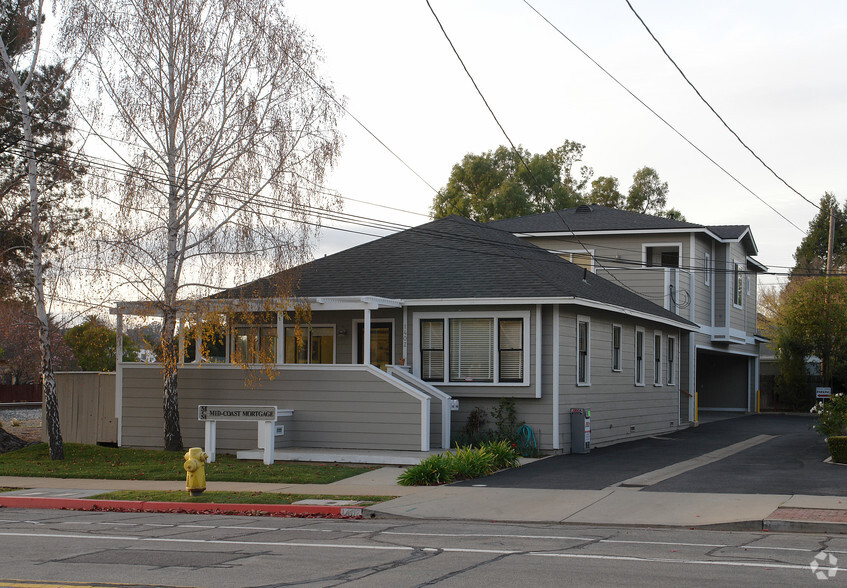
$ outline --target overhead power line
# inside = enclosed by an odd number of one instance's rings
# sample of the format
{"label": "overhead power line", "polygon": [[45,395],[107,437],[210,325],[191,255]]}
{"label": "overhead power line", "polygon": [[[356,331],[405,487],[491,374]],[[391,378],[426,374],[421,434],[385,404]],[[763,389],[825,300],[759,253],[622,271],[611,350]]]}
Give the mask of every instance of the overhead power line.
{"label": "overhead power line", "polygon": [[769,166],[752,148],[748,146],[715,109],[704,97],[695,85],[694,85],[667,51],[632,5],[630,1],[626,0],[627,5],[668,59],[701,100],[721,122],[724,126],[738,141],[749,152],[773,175],[783,183],[787,187],[801,198],[820,211],[820,207],[792,186]]}
{"label": "overhead power line", "polygon": [[527,0],[523,0],[526,5],[583,55],[625,91],[676,134],[737,184],[788,223],[802,233],[806,235],[806,231],[801,228],[755,192],[700,148],[632,91],[578,45]]}

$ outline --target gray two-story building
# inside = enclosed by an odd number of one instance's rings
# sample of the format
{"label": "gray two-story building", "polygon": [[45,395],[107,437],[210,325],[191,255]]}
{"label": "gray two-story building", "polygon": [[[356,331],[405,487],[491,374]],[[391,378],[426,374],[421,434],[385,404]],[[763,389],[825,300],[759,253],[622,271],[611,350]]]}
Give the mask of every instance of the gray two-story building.
{"label": "gray two-story building", "polygon": [[759,339],[756,326],[757,276],[768,269],[753,258],[759,252],[748,225],[709,226],[620,210],[597,205],[583,205],[572,209],[493,222],[489,225],[509,232],[635,292],[698,326],[698,330],[685,333],[680,342],[680,421],[692,420],[695,416],[695,399],[700,410],[755,411],[759,372]]}

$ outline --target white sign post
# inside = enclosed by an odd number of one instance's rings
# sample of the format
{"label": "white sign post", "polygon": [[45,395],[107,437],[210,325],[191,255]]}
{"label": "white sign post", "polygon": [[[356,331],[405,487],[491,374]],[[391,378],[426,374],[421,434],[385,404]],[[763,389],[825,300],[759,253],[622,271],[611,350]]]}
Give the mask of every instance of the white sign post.
{"label": "white sign post", "polygon": [[263,449],[263,463],[267,465],[274,464],[274,425],[280,412],[289,417],[294,411],[278,411],[277,406],[222,405],[198,405],[198,420],[205,423],[205,451],[209,457],[207,462],[214,462],[216,451],[216,421],[247,421],[258,422],[260,445]]}

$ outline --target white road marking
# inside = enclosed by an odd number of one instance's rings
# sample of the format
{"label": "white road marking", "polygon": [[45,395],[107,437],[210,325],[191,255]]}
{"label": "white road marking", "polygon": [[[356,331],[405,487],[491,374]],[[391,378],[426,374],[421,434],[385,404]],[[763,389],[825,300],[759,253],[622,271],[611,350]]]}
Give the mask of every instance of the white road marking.
{"label": "white road marking", "polygon": [[[608,561],[626,561],[630,562],[717,566],[741,568],[756,568],[798,570],[807,572],[809,568],[808,564],[766,563],[714,560],[684,559],[574,553],[557,553],[496,549],[454,548],[434,548],[428,547],[420,549],[429,552],[458,553],[489,555],[516,555],[536,557],[551,557]],[[106,540],[115,541],[152,542],[219,545],[257,546],[290,548],[294,547],[373,551],[414,551],[415,548],[407,546],[393,546],[292,542],[278,542],[192,539],[178,538],[165,538],[76,534],[26,533],[0,532],[0,536],[68,539],[96,541]],[[830,568],[839,572],[844,568]]]}

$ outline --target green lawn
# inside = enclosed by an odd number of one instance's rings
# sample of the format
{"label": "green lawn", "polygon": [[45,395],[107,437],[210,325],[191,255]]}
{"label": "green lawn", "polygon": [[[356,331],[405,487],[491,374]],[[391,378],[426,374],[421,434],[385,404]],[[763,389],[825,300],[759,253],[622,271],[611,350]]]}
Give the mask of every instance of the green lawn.
{"label": "green lawn", "polygon": [[291,504],[301,500],[312,499],[355,500],[364,506],[393,499],[393,496],[365,496],[288,494],[257,492],[241,492],[207,491],[200,496],[193,497],[184,491],[115,491],[90,497],[93,499],[167,502],[209,503],[224,504]]}
{"label": "green lawn", "polygon": [[[106,447],[68,443],[64,443],[65,459],[60,461],[49,460],[47,444],[42,443],[0,455],[0,476],[10,476],[133,480],[185,480],[183,453],[151,450]],[[373,467],[327,464],[279,462],[268,466],[259,461],[240,461],[231,455],[218,454],[214,463],[206,464],[206,481],[242,481],[257,482],[326,484],[360,474],[373,469]]]}

